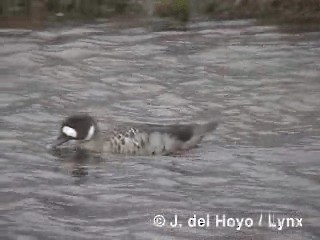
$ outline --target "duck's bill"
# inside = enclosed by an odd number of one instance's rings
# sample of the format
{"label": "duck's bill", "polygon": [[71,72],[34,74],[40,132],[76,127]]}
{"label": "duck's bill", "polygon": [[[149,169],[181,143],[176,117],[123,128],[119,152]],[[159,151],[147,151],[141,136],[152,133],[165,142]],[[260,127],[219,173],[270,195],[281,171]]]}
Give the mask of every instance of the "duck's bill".
{"label": "duck's bill", "polygon": [[68,140],[69,142],[69,138],[63,135],[62,135],[58,137],[53,143],[48,145],[47,148],[50,149],[54,149],[63,144],[67,142]]}

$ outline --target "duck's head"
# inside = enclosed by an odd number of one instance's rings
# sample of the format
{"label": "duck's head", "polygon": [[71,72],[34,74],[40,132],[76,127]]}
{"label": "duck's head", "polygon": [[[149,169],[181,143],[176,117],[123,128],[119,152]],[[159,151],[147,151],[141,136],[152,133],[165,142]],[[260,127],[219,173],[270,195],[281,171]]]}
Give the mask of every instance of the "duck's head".
{"label": "duck's head", "polygon": [[88,141],[92,140],[94,136],[98,133],[98,129],[96,121],[90,116],[86,114],[81,114],[77,115],[73,115],[68,117],[63,121],[60,129],[60,133],[58,137],[54,142],[54,143],[49,146],[49,148],[55,148],[71,140],[84,141]]}

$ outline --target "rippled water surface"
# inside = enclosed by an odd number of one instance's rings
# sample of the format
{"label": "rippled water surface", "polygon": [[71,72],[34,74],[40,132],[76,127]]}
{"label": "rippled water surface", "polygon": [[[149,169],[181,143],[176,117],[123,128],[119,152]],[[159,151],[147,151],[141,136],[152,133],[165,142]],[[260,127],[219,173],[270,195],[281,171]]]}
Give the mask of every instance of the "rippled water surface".
{"label": "rippled water surface", "polygon": [[[0,239],[166,239],[320,239],[320,73],[319,61],[320,51],[320,32],[283,31],[275,27],[257,26],[251,21],[198,23],[191,25],[189,31],[152,33],[142,28],[116,30],[101,22],[74,27],[54,27],[39,31],[0,30],[0,80],[1,84],[0,103],[1,122],[0,139]],[[45,145],[56,137],[62,118],[76,112],[88,112],[98,119],[103,130],[119,122],[158,123],[189,122],[218,117],[221,123],[216,132],[210,135],[196,148],[181,156],[147,157],[93,156],[83,153],[62,152],[54,155],[45,151]],[[302,218],[303,227],[276,230],[268,227],[267,220],[270,210],[278,217]],[[251,228],[243,226],[239,231],[231,227],[215,226],[216,216],[252,218],[255,222]],[[193,228],[187,226],[187,220],[195,214],[200,218],[210,214],[210,226]],[[159,213],[168,219],[163,228],[153,226],[153,219]],[[178,214],[182,227],[173,228],[168,224]],[[262,225],[257,224],[262,212]]]}

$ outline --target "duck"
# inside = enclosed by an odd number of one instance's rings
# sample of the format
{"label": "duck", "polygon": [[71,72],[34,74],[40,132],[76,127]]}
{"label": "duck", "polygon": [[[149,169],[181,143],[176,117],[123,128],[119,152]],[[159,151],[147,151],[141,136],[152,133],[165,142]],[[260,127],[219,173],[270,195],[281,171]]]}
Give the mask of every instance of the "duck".
{"label": "duck", "polygon": [[174,124],[170,125],[150,124],[142,124],[135,126],[129,126],[116,128],[109,134],[105,134],[101,132],[97,122],[93,117],[88,114],[76,114],[68,117],[63,120],[60,128],[60,132],[55,141],[46,147],[52,149],[61,148],[65,143],[74,140],[79,148],[94,152],[130,155],[168,155],[193,148],[202,140],[204,136],[217,128],[219,122],[212,121],[202,124]]}

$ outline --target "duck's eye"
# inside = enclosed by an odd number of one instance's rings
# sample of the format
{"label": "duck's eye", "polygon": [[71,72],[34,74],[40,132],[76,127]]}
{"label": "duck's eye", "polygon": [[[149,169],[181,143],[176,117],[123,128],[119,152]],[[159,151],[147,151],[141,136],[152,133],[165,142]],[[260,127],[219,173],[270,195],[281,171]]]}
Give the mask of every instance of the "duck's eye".
{"label": "duck's eye", "polygon": [[64,126],[62,129],[62,132],[66,135],[70,137],[76,138],[77,137],[77,133],[76,130],[68,126]]}

